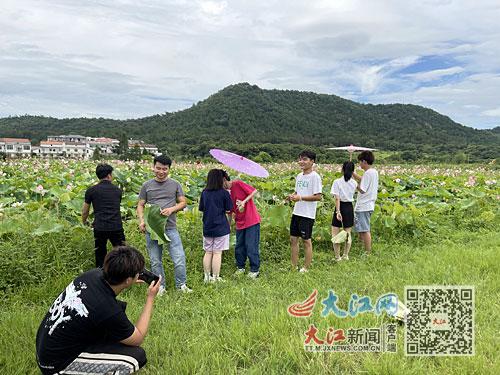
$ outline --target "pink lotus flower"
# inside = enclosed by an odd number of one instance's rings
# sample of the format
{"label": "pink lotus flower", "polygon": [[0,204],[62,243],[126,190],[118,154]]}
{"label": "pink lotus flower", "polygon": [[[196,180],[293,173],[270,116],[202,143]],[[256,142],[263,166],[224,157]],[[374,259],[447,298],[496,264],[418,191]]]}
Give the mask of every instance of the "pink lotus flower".
{"label": "pink lotus flower", "polygon": [[474,175],[470,175],[468,180],[465,184],[465,186],[472,187],[476,185],[476,179]]}
{"label": "pink lotus flower", "polygon": [[43,197],[47,191],[47,190],[44,189],[43,185],[40,184],[34,189],[36,193],[41,194]]}

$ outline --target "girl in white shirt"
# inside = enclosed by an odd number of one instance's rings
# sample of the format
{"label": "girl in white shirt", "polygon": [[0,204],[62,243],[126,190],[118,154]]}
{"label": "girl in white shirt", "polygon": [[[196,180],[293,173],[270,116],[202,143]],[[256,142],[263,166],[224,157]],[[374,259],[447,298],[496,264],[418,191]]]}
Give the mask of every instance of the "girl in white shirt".
{"label": "girl in white shirt", "polygon": [[343,162],[342,170],[343,176],[335,180],[332,186],[331,193],[335,198],[335,209],[332,221],[332,237],[338,234],[342,227],[348,234],[342,259],[340,256],[340,244],[333,244],[336,261],[345,260],[349,260],[348,255],[351,245],[351,231],[354,224],[354,214],[353,207],[354,195],[357,187],[357,183],[352,177],[354,169],[354,163],[350,161]]}

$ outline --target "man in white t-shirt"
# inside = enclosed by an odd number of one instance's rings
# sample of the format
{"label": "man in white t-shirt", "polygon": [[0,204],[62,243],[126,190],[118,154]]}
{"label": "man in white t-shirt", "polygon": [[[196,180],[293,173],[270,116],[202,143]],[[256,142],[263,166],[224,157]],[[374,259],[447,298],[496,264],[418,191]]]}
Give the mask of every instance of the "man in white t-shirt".
{"label": "man in white t-shirt", "polygon": [[358,188],[358,195],[355,210],[355,219],[354,221],[355,231],[359,233],[360,239],[362,240],[367,255],[369,255],[371,251],[371,244],[372,242],[370,230],[370,217],[374,210],[377,197],[378,183],[379,179],[378,172],[373,168],[374,156],[371,151],[363,151],[358,155],[358,159],[361,168],[365,172],[362,177],[353,172],[353,178],[359,183]]}
{"label": "man in white t-shirt", "polygon": [[321,177],[312,169],[316,159],[316,154],[311,151],[304,151],[300,153],[298,163],[303,172],[296,176],[295,192],[286,198],[296,203],[295,204],[290,226],[291,258],[291,262],[293,271],[297,269],[299,253],[299,237],[303,239],[305,260],[304,265],[299,272],[307,272],[312,262],[312,231],[316,214],[317,202],[322,199],[322,186]]}

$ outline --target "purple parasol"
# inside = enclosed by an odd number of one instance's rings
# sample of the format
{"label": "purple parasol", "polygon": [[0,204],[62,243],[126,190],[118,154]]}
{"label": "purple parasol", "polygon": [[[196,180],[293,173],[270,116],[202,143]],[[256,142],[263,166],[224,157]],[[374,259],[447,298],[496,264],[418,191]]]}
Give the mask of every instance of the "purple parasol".
{"label": "purple parasol", "polygon": [[239,155],[226,151],[218,149],[211,149],[209,152],[213,157],[226,166],[231,168],[239,172],[245,173],[245,174],[257,177],[268,177],[269,175],[267,170],[257,163],[251,160]]}

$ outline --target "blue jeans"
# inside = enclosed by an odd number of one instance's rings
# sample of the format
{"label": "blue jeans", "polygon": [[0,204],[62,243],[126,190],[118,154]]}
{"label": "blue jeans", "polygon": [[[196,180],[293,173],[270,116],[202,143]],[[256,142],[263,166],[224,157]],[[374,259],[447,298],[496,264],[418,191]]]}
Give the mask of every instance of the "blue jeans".
{"label": "blue jeans", "polygon": [[260,222],[250,227],[240,230],[236,230],[236,238],[235,255],[237,268],[245,268],[246,257],[248,257],[250,265],[250,272],[259,272],[260,262],[259,248],[260,236]]}
{"label": "blue jeans", "polygon": [[[171,240],[168,247],[170,257],[174,265],[174,275],[176,288],[180,288],[184,284],[186,284],[186,264],[185,255],[181,239],[178,230],[175,228],[166,228],[165,233]],[[151,271],[156,274],[162,276],[162,284],[165,288],[165,274],[162,262],[163,245],[158,244],[158,240],[152,240],[149,233],[146,231],[146,245],[151,264]]]}

